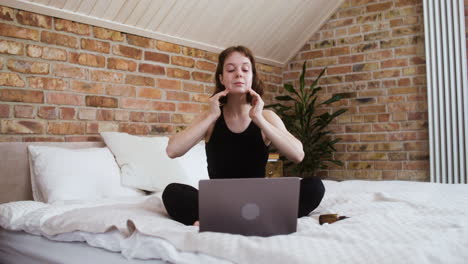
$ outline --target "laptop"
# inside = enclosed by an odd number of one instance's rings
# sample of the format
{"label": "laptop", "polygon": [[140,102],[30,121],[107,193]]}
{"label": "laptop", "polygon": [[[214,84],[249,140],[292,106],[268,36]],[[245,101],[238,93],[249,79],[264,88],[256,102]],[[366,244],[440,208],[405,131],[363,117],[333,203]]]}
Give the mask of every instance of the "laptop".
{"label": "laptop", "polygon": [[199,180],[199,214],[200,232],[204,232],[209,231],[244,235],[249,236],[269,236],[285,234],[296,232],[297,224],[300,183],[300,178],[294,177],[287,177],[283,178],[261,178],[221,179]]}

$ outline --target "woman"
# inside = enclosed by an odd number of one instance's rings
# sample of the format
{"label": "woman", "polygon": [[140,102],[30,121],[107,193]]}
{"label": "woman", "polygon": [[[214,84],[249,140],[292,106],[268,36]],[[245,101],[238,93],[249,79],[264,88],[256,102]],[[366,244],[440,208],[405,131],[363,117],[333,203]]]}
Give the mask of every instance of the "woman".
{"label": "woman", "polygon": [[[288,132],[281,119],[272,111],[263,109],[264,103],[261,97],[263,93],[263,85],[257,74],[254,56],[248,48],[241,46],[229,47],[220,53],[215,75],[216,89],[213,95],[209,100],[209,109],[195,118],[191,124],[183,131],[174,135],[170,139],[166,150],[169,157],[175,158],[183,155],[201,140],[205,140],[209,175],[210,179],[221,178],[241,178],[264,177],[269,145],[273,144],[280,153],[293,162],[298,163],[302,161],[304,154],[301,142]],[[194,224],[198,219],[198,190],[188,185],[174,183],[167,186],[163,193],[163,201],[169,215],[175,220],[188,225]],[[318,206],[324,194],[324,188],[320,178],[301,179],[299,217],[307,215]]]}

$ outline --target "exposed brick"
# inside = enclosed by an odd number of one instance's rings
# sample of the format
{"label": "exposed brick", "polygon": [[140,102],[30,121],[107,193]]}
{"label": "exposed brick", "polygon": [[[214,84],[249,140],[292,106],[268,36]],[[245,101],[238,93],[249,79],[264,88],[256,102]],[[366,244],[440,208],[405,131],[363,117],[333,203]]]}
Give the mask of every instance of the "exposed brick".
{"label": "exposed brick", "polygon": [[418,25],[416,26],[403,27],[395,29],[392,32],[392,36],[395,37],[410,35],[415,35],[413,34],[421,33],[422,29],[422,27]]}
{"label": "exposed brick", "polygon": [[25,11],[18,11],[17,15],[16,16],[17,20],[20,24],[38,27],[49,29],[51,29],[52,22],[52,18],[48,16],[40,15],[38,14]]}
{"label": "exposed brick", "polygon": [[[153,112],[144,112],[144,121],[150,123],[167,122],[170,122],[170,118],[170,114],[166,113],[160,113],[160,114]],[[167,116],[167,121],[166,120],[163,116]],[[159,117],[161,116],[162,118]]]}
{"label": "exposed brick", "polygon": [[34,107],[29,105],[15,105],[14,108],[14,117],[19,118],[33,118],[34,116]]}
{"label": "exposed brick", "polygon": [[42,31],[41,36],[41,42],[42,42],[55,45],[63,46],[73,48],[78,48],[78,39],[75,37],[67,35],[56,33],[54,32]]}
{"label": "exposed brick", "polygon": [[114,119],[114,111],[112,110],[102,109],[98,109],[96,115],[96,119],[100,121],[113,121]]}
{"label": "exposed brick", "polygon": [[[213,74],[206,73],[202,72],[192,72],[192,78],[197,81],[204,82],[206,82],[210,83],[214,81],[214,77]],[[272,77],[274,76],[269,76]]]}
{"label": "exposed brick", "polygon": [[148,38],[134,35],[128,34],[127,35],[127,40],[128,44],[139,46],[145,48],[151,48],[155,46],[155,40]]}
{"label": "exposed brick", "polygon": [[5,86],[24,87],[25,85],[25,83],[21,76],[15,73],[5,72],[0,72],[0,84],[1,86]]}
{"label": "exposed brick", "polygon": [[181,89],[181,85],[180,81],[176,80],[162,79],[157,79],[157,86],[164,89],[168,89],[179,90]]}
{"label": "exposed brick", "polygon": [[144,124],[126,123],[120,123],[119,126],[119,131],[124,132],[131,134],[140,135],[145,135],[149,134],[150,130],[149,126]]}
{"label": "exposed brick", "polygon": [[48,74],[49,72],[49,63],[31,61],[17,60],[10,59],[7,63],[8,69],[18,72],[22,73],[43,74]]}
{"label": "exposed brick", "polygon": [[96,38],[121,42],[125,40],[125,34],[115,31],[108,29],[103,28],[94,26],[93,29],[93,33]]}
{"label": "exposed brick", "polygon": [[54,48],[44,47],[33,45],[28,45],[27,48],[27,52],[28,56],[33,57],[39,57],[47,60],[66,61],[67,59],[67,53],[65,50],[61,49]]}
{"label": "exposed brick", "polygon": [[151,88],[139,87],[137,91],[137,97],[147,98],[154,99],[161,99],[162,95],[162,93],[160,89],[155,88]]}
{"label": "exposed brick", "polygon": [[348,169],[354,170],[359,169],[361,170],[366,169],[371,169],[375,166],[373,166],[373,163],[369,162],[349,162],[348,165]]}
{"label": "exposed brick", "polygon": [[203,103],[208,103],[208,101],[211,96],[207,94],[194,94],[193,96],[192,94],[191,101]]}
{"label": "exposed brick", "polygon": [[158,62],[167,63],[167,65],[170,61],[170,56],[166,54],[162,53],[155,52],[145,51],[144,55],[144,59],[146,60]]}
{"label": "exposed brick", "polygon": [[187,113],[196,113],[201,111],[201,106],[200,104],[190,103],[178,103],[177,107],[178,111],[178,112]]}
{"label": "exposed brick", "polygon": [[110,51],[110,43],[108,42],[101,41],[90,39],[81,39],[81,48],[84,49],[92,51],[94,51],[102,53],[109,53]]}
{"label": "exposed brick", "polygon": [[23,43],[5,40],[0,40],[0,53],[6,54],[19,55],[23,55],[24,46]]}
{"label": "exposed brick", "polygon": [[156,75],[164,75],[165,73],[165,69],[163,66],[150,64],[143,63],[139,65],[139,72],[146,73],[148,73]]}
{"label": "exposed brick", "polygon": [[[6,104],[0,104],[0,118],[8,118],[10,115],[10,106]],[[0,10],[1,12],[1,8]]]}
{"label": "exposed brick", "polygon": [[114,45],[112,49],[113,53],[113,54],[130,58],[135,59],[141,59],[142,57],[142,50],[137,48],[121,45]]}
{"label": "exposed brick", "polygon": [[80,93],[95,94],[103,94],[104,90],[104,84],[100,83],[93,83],[78,81],[71,81],[70,83],[70,87],[72,91],[75,91]]}
{"label": "exposed brick", "polygon": [[171,64],[186,67],[193,68],[195,64],[195,60],[191,58],[179,56],[171,56]]}
{"label": "exposed brick", "polygon": [[84,96],[82,95],[73,94],[69,93],[47,93],[46,96],[46,102],[47,104],[66,105],[73,105],[80,106],[84,105]]}
{"label": "exposed brick", "polygon": [[190,79],[190,72],[185,70],[183,70],[176,68],[167,68],[166,73],[168,77],[183,79]]}
{"label": "exposed brick", "polygon": [[44,132],[44,123],[37,121],[15,120],[2,120],[0,121],[1,127],[1,133],[4,134],[43,134]]}
{"label": "exposed brick", "polygon": [[167,100],[176,101],[189,101],[190,99],[190,94],[185,92],[171,91],[167,91],[166,94],[166,98]]}
{"label": "exposed brick", "polygon": [[98,96],[86,96],[86,106],[93,107],[100,107],[113,108],[117,108],[118,106],[118,101],[117,99],[112,97]]}
{"label": "exposed brick", "polygon": [[0,35],[3,36],[17,38],[31,40],[38,41],[39,39],[39,32],[38,30],[19,27],[7,24],[0,23]]}
{"label": "exposed brick", "polygon": [[63,137],[47,136],[26,136],[24,137],[23,138],[23,142],[65,142],[65,140]]}
{"label": "exposed brick", "polygon": [[195,116],[194,114],[173,114],[172,117],[171,121],[174,123],[181,124],[188,124],[192,122],[194,120]]}
{"label": "exposed brick", "polygon": [[152,134],[157,134],[155,135],[164,134],[169,134],[173,132],[174,128],[172,125],[151,125],[150,132]]}
{"label": "exposed brick", "polygon": [[60,107],[59,112],[60,113],[59,116],[61,120],[71,120],[75,119],[76,113],[76,112],[75,108],[67,107]]}
{"label": "exposed brick", "polygon": [[83,120],[96,120],[96,114],[97,110],[95,109],[84,108],[86,109],[81,108],[83,109],[79,109],[78,115],[78,119]]}
{"label": "exposed brick", "polygon": [[129,119],[129,111],[121,110],[115,110],[114,117],[115,120],[118,121],[128,121]]}
{"label": "exposed brick", "polygon": [[65,64],[55,64],[53,67],[53,74],[56,76],[69,78],[82,79],[88,79],[88,69],[78,67]]}
{"label": "exposed brick", "polygon": [[206,53],[208,52],[199,49],[188,47],[182,47],[181,51],[183,55],[191,57],[201,58],[205,58],[207,56]]}
{"label": "exposed brick", "polygon": [[137,122],[141,122],[145,121],[145,117],[144,112],[131,112],[130,115],[130,121]]}
{"label": "exposed brick", "polygon": [[[193,92],[202,93],[204,92],[204,88],[203,84],[199,84],[188,82],[183,82],[183,89],[184,91]],[[159,86],[163,88],[165,87]]]}
{"label": "exposed brick", "polygon": [[134,86],[128,85],[106,85],[105,92],[105,93],[109,95],[118,96],[135,97],[136,95],[136,89]]}
{"label": "exposed brick", "polygon": [[157,41],[157,42],[156,46],[158,50],[174,53],[180,53],[181,49],[181,48],[179,45],[162,41]]}
{"label": "exposed brick", "polygon": [[101,68],[105,66],[105,57],[100,55],[89,54],[85,53],[79,53],[71,52],[70,55],[70,60],[68,60],[72,63],[77,64],[94,67],[99,67]]}
{"label": "exposed brick", "polygon": [[133,61],[116,58],[108,58],[107,68],[112,69],[118,70],[129,71],[133,72],[136,71],[137,64]]}
{"label": "exposed brick", "polygon": [[29,86],[32,88],[37,89],[51,90],[62,91],[67,89],[68,85],[68,84],[65,80],[57,78],[41,77],[28,77]]}
{"label": "exposed brick", "polygon": [[69,135],[84,134],[85,133],[86,125],[84,122],[49,122],[47,126],[47,132],[48,134]]}
{"label": "exposed brick", "polygon": [[14,10],[5,6],[0,6],[0,19],[8,21],[13,21],[14,19]]}
{"label": "exposed brick", "polygon": [[393,2],[391,1],[387,2],[377,4],[369,5],[366,7],[366,11],[369,12],[376,12],[388,10],[393,7]]}
{"label": "exposed brick", "polygon": [[207,71],[212,71],[213,73],[216,69],[216,64],[210,62],[202,61],[197,61],[196,64],[196,68],[199,69]]}
{"label": "exposed brick", "polygon": [[63,31],[72,33],[80,35],[84,35],[89,36],[91,31],[90,28],[92,28],[88,25],[63,19],[55,18],[55,29],[59,31]]}
{"label": "exposed brick", "polygon": [[50,119],[48,120],[57,119],[58,117],[58,115],[57,108],[52,106],[40,106],[37,112],[37,116],[44,119]]}
{"label": "exposed brick", "polygon": [[106,82],[115,83],[123,83],[124,77],[125,76],[121,73],[115,72],[102,71],[98,70],[94,70],[92,71],[91,72],[91,80],[94,81]]}
{"label": "exposed brick", "polygon": [[392,59],[394,60],[390,60],[382,61],[381,63],[381,67],[384,68],[402,67],[408,66],[408,60],[406,59]]}
{"label": "exposed brick", "polygon": [[12,89],[0,89],[0,101],[18,102],[33,103],[44,103],[44,93],[41,91],[22,90]]}
{"label": "exposed brick", "polygon": [[176,107],[176,104],[169,102],[151,102],[151,110],[164,111],[175,111]]}
{"label": "exposed brick", "polygon": [[144,76],[132,75],[128,75],[127,73],[125,81],[126,84],[131,84],[141,86],[155,86],[155,82],[154,78]]}

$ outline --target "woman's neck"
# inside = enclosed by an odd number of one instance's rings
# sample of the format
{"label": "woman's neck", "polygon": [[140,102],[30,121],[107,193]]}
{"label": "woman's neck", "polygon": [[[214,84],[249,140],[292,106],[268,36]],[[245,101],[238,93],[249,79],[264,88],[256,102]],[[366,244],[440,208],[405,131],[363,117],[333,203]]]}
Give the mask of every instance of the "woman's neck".
{"label": "woman's neck", "polygon": [[246,98],[246,94],[238,95],[230,94],[232,95],[228,95],[228,101],[223,107],[223,109],[224,113],[231,117],[242,117],[249,116],[249,113],[251,106],[247,101]]}

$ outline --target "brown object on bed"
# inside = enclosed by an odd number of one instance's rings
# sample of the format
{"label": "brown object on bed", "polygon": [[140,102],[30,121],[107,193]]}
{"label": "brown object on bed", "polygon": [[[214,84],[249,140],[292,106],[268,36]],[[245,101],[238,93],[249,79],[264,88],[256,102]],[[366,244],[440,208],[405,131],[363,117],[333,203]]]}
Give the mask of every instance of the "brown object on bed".
{"label": "brown object on bed", "polygon": [[106,145],[102,142],[0,142],[0,203],[4,203],[13,201],[28,200],[33,200],[32,193],[27,145],[32,145],[53,146],[57,147],[70,148],[74,149],[79,148],[104,147]]}
{"label": "brown object on bed", "polygon": [[342,220],[350,217],[344,216],[338,216],[338,214],[324,214],[319,216],[319,221],[320,225],[322,225],[326,223],[330,224],[340,220]]}

